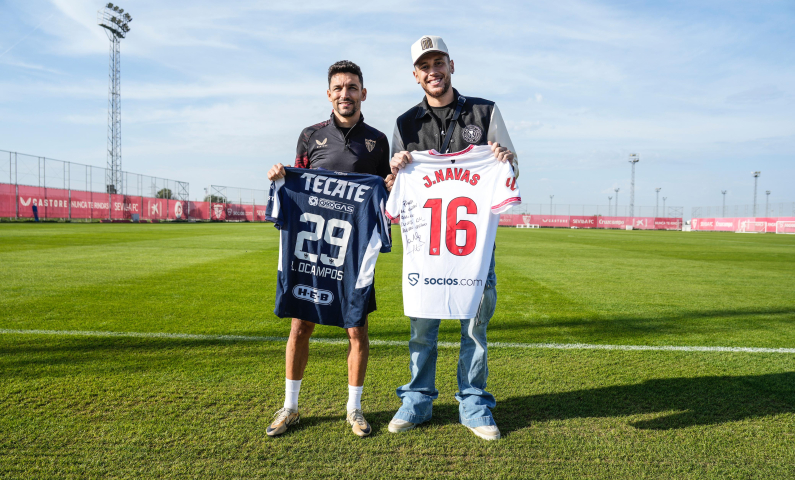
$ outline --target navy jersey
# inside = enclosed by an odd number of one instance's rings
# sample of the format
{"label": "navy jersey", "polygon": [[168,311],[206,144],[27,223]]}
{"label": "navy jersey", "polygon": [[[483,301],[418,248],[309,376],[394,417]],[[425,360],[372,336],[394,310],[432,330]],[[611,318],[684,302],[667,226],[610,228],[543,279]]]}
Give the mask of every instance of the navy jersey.
{"label": "navy jersey", "polygon": [[382,178],[373,175],[293,168],[287,167],[285,177],[272,183],[266,215],[280,231],[280,242],[275,309],[274,313],[281,318],[294,317],[315,323],[349,328],[363,326],[373,290],[374,270],[379,252],[391,252],[391,238],[384,210],[388,195]]}

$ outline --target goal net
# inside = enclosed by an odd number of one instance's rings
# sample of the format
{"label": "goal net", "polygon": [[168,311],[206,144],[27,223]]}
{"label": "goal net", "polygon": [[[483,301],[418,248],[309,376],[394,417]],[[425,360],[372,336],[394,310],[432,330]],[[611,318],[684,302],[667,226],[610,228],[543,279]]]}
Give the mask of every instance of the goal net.
{"label": "goal net", "polygon": [[739,228],[735,233],[765,233],[766,229],[766,221],[744,221],[740,223]]}
{"label": "goal net", "polygon": [[795,220],[789,220],[785,221],[776,221],[776,234],[795,234]]}

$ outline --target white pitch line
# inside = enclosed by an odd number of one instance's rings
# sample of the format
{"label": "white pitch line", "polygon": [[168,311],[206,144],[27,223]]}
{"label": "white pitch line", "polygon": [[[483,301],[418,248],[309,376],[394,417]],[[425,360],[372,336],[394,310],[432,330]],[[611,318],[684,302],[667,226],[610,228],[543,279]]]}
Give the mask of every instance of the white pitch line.
{"label": "white pitch line", "polygon": [[[489,342],[488,346],[492,348],[579,350],[659,351],[707,352],[795,354],[795,348],[724,347],[720,346],[669,346],[623,345],[532,343]],[[54,330],[24,330],[0,329],[0,334],[15,335],[81,336],[90,337],[121,338],[152,338],[221,341],[270,342],[286,342],[288,337],[256,336],[188,334],[156,332],[117,332],[68,330],[64,331]],[[372,339],[369,344],[379,346],[408,346],[408,341],[380,340]],[[325,344],[347,344],[347,339],[311,338],[310,342]],[[459,342],[438,342],[438,346],[444,348],[459,348]]]}

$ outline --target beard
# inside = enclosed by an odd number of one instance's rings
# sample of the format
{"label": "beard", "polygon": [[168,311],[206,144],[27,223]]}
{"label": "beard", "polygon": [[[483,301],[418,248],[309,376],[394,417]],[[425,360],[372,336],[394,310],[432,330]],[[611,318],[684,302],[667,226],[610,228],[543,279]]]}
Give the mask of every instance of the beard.
{"label": "beard", "polygon": [[353,103],[349,110],[344,111],[338,106],[336,110],[339,115],[346,118],[354,116],[358,111],[359,109],[357,104]]}
{"label": "beard", "polygon": [[427,87],[427,83],[423,86],[423,90],[430,96],[435,98],[439,98],[445,95],[451,87],[450,75],[443,77],[441,91],[437,93],[431,91],[429,87]]}

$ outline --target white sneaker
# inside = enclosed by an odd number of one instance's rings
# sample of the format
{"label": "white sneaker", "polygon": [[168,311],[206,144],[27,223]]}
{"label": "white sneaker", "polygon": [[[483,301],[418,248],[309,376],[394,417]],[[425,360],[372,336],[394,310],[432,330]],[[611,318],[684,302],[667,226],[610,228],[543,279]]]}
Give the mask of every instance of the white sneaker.
{"label": "white sneaker", "polygon": [[400,419],[394,418],[390,422],[388,426],[389,432],[393,433],[397,433],[413,429],[417,424]]}
{"label": "white sneaker", "polygon": [[475,435],[483,439],[488,440],[497,440],[501,438],[500,431],[496,425],[489,425],[485,426],[473,427],[468,427]]}

